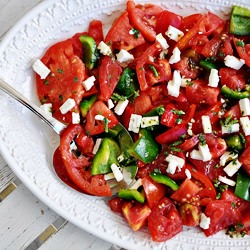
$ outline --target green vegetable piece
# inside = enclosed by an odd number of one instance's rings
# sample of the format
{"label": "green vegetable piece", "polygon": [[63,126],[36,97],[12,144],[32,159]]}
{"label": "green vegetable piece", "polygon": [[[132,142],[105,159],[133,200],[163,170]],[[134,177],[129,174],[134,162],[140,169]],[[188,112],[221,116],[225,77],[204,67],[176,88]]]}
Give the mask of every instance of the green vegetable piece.
{"label": "green vegetable piece", "polygon": [[144,203],[145,199],[145,198],[144,194],[139,192],[138,190],[134,189],[120,189],[118,192],[118,197],[124,199],[131,200],[135,200],[141,203]]}
{"label": "green vegetable piece", "polygon": [[83,118],[85,118],[88,112],[93,105],[97,99],[97,95],[93,95],[90,99],[85,99],[81,101],[80,106],[80,111]]}
{"label": "green vegetable piece", "polygon": [[248,86],[247,84],[246,90],[241,92],[239,91],[233,90],[228,87],[225,85],[223,85],[221,89],[221,92],[225,97],[235,99],[240,99],[249,98],[250,96],[249,84]]}
{"label": "green vegetable piece", "polygon": [[245,200],[250,201],[250,176],[248,176],[246,172],[242,171],[239,171],[237,177],[235,192],[235,195]]}
{"label": "green vegetable piece", "polygon": [[230,33],[231,33],[235,35],[250,35],[250,9],[238,6],[233,6],[230,19]]}
{"label": "green vegetable piece", "polygon": [[120,92],[118,93],[124,96],[129,97],[134,94],[137,89],[138,91],[139,86],[137,76],[135,70],[132,69],[127,67],[127,68],[124,69],[122,73],[118,83],[116,87],[116,91]]}
{"label": "green vegetable piece", "polygon": [[179,185],[173,180],[167,176],[163,174],[156,172],[152,172],[148,175],[152,178],[152,180],[158,183],[163,184],[169,187],[173,190],[175,191],[179,189]]}
{"label": "green vegetable piece", "polygon": [[88,69],[93,69],[96,65],[99,58],[99,57],[95,40],[91,37],[86,35],[81,35],[79,38],[83,46],[83,61]]}
{"label": "green vegetable piece", "polygon": [[148,112],[143,115],[145,117],[156,116],[160,115],[159,116],[163,114],[165,109],[164,106],[165,105],[159,105],[159,106]]}
{"label": "green vegetable piece", "polygon": [[230,135],[226,137],[225,140],[228,147],[230,149],[234,151],[239,152],[243,150],[244,148],[244,143],[243,145],[242,140],[240,136],[238,135]]}
{"label": "green vegetable piece", "polygon": [[118,162],[117,158],[120,153],[120,149],[117,143],[117,142],[110,138],[104,138],[101,143],[100,147],[95,156],[93,160],[91,171],[91,175],[104,174],[111,172],[111,166],[113,163],[118,164]]}
{"label": "green vegetable piece", "polygon": [[141,129],[139,135],[139,139],[131,146],[133,147],[128,148],[127,152],[132,156],[144,162],[145,163],[149,163],[155,160],[160,151],[160,147],[154,140],[150,132],[146,129]]}
{"label": "green vegetable piece", "polygon": [[204,59],[200,61],[199,64],[200,66],[206,70],[216,69],[218,68],[216,64],[211,60],[207,59]]}

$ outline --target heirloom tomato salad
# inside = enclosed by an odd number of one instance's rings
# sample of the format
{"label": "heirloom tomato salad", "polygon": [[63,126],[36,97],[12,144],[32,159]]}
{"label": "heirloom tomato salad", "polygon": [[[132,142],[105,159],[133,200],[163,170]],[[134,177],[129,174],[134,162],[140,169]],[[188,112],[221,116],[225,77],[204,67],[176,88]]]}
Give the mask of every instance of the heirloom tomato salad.
{"label": "heirloom tomato salad", "polygon": [[[184,16],[150,3],[142,5],[128,0],[124,9],[104,35],[102,20],[90,20],[88,29],[50,47],[41,58],[34,63],[33,67],[36,72],[36,86],[42,109],[69,126],[60,134],[60,145],[54,154],[53,163],[57,174],[67,184],[83,193],[98,196],[110,197],[108,204],[113,211],[121,214],[134,231],[147,227],[153,240],[157,242],[166,241],[182,231],[184,226],[199,227],[207,237],[225,229],[227,235],[241,237],[250,233],[250,53],[250,9],[234,5],[227,21],[213,13],[196,13]],[[122,188],[113,196],[111,185],[132,181],[131,185]]]}

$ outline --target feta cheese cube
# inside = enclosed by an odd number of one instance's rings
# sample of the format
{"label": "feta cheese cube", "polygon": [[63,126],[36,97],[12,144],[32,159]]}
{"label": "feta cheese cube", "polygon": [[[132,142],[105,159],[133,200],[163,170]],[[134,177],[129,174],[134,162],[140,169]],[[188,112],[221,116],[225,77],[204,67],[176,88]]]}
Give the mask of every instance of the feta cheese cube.
{"label": "feta cheese cube", "polygon": [[92,153],[95,155],[97,152],[98,151],[103,139],[101,138],[97,138],[97,139],[93,148]]}
{"label": "feta cheese cube", "polygon": [[239,123],[234,123],[236,124],[224,125],[221,126],[222,130],[222,134],[228,134],[232,133],[239,132]]}
{"label": "feta cheese cube", "polygon": [[84,82],[82,83],[86,91],[89,91],[94,85],[94,83],[96,79],[94,76],[92,76],[88,77],[86,80],[82,81]]}
{"label": "feta cheese cube", "polygon": [[181,71],[175,70],[173,74],[173,79],[169,81],[167,86],[168,94],[174,97],[178,97],[180,92],[181,81],[181,77],[180,72]]}
{"label": "feta cheese cube", "polygon": [[166,170],[167,173],[173,174],[175,173],[177,168],[181,169],[184,165],[185,163],[184,159],[181,158],[171,154],[169,154],[165,159],[168,163],[168,168]]}
{"label": "feta cheese cube", "polygon": [[246,116],[250,115],[250,102],[249,98],[246,98],[239,100],[239,104],[242,116]]}
{"label": "feta cheese cube", "polygon": [[157,40],[165,51],[168,47],[169,49],[169,46],[166,39],[163,37],[162,33],[160,33],[156,35],[156,42]]}
{"label": "feta cheese cube", "polygon": [[46,103],[40,106],[40,108],[47,114],[51,116],[52,116],[52,103]]}
{"label": "feta cheese cube", "polygon": [[95,120],[100,121],[102,121],[106,118],[102,115],[99,114],[95,116]]}
{"label": "feta cheese cube", "polygon": [[224,59],[224,61],[225,65],[231,68],[238,70],[245,64],[245,61],[242,59],[240,59],[236,57],[231,55],[227,55]]}
{"label": "feta cheese cube", "polygon": [[190,82],[191,82],[191,78],[181,78],[181,87],[186,87],[189,81]]}
{"label": "feta cheese cube", "polygon": [[142,117],[141,115],[133,114],[132,114],[130,118],[128,130],[135,133],[138,133],[140,128]]}
{"label": "feta cheese cube", "polygon": [[171,25],[169,25],[168,29],[165,34],[171,39],[177,42],[184,36],[184,33],[180,30],[176,28]]}
{"label": "feta cheese cube", "polygon": [[212,156],[209,149],[208,144],[202,145],[199,143],[198,147],[199,149],[199,151],[202,157],[202,161],[206,162],[207,161],[211,160],[212,158]]}
{"label": "feta cheese cube", "polygon": [[218,87],[218,84],[220,80],[219,78],[219,74],[217,69],[211,69],[209,77],[209,81],[208,86],[213,87]]}
{"label": "feta cheese cube", "polygon": [[128,63],[134,60],[134,56],[127,51],[123,49],[122,48],[118,54],[116,54],[116,56],[117,60],[121,63]]}
{"label": "feta cheese cube", "polygon": [[111,55],[112,53],[111,49],[105,42],[101,41],[98,46],[97,49],[99,49],[101,54],[106,55]]}
{"label": "feta cheese cube", "polygon": [[195,150],[195,149],[191,151],[190,154],[190,158],[197,160],[203,160],[203,156],[202,156],[200,151],[199,150]]}
{"label": "feta cheese cube", "polygon": [[41,79],[45,79],[49,74],[51,72],[49,68],[39,59],[38,59],[33,63],[32,67],[35,72],[39,75]]}
{"label": "feta cheese cube", "polygon": [[74,99],[70,98],[68,98],[62,105],[59,109],[62,114],[66,114],[68,112],[73,108],[74,108],[76,104]]}
{"label": "feta cheese cube", "polygon": [[114,108],[115,105],[114,104],[112,100],[110,98],[108,101],[108,108],[110,109]]}
{"label": "feta cheese cube", "polygon": [[76,112],[72,112],[72,124],[79,124],[80,122],[80,113]]}
{"label": "feta cheese cube", "polygon": [[105,181],[111,180],[115,178],[115,177],[113,173],[107,173],[109,174],[105,174],[104,177]]}
{"label": "feta cheese cube", "polygon": [[202,122],[203,130],[205,134],[210,133],[212,133],[212,128],[210,120],[210,117],[208,116],[203,115],[202,118],[201,116]]}
{"label": "feta cheese cube", "polygon": [[140,178],[136,180],[129,188],[129,189],[133,189],[137,190],[141,185],[142,187],[142,179]]}
{"label": "feta cheese cube", "polygon": [[141,128],[145,128],[150,126],[159,125],[159,116],[153,116],[149,117],[142,117],[141,124]]}
{"label": "feta cheese cube", "polygon": [[114,110],[117,115],[122,115],[126,108],[129,103],[129,100],[127,99],[123,101],[122,100],[118,101],[118,102]]}
{"label": "feta cheese cube", "polygon": [[250,121],[248,116],[244,116],[246,117],[240,117],[240,123],[245,135],[246,136],[250,135]]}
{"label": "feta cheese cube", "polygon": [[202,229],[208,229],[210,225],[211,220],[209,216],[208,218],[204,213],[201,213],[200,218],[200,224],[199,224]]}
{"label": "feta cheese cube", "polygon": [[179,62],[181,59],[181,52],[178,47],[175,47],[169,60],[169,64],[173,64]]}
{"label": "feta cheese cube", "polygon": [[187,178],[190,179],[192,178],[191,172],[187,169],[185,169],[185,173]]}
{"label": "feta cheese cube", "polygon": [[232,152],[226,151],[220,158],[220,166],[225,166],[228,161],[236,159],[238,156],[238,154]]}
{"label": "feta cheese cube", "polygon": [[235,186],[236,185],[235,181],[232,180],[224,176],[219,176],[218,179],[219,181],[224,183],[225,184],[226,184],[230,186]]}
{"label": "feta cheese cube", "polygon": [[232,177],[240,168],[242,164],[237,160],[235,160],[231,161],[223,170],[227,173],[228,176]]}
{"label": "feta cheese cube", "polygon": [[123,180],[123,175],[121,171],[118,166],[114,163],[112,164],[111,165],[111,169],[114,175],[116,180],[118,181],[116,182],[119,182]]}

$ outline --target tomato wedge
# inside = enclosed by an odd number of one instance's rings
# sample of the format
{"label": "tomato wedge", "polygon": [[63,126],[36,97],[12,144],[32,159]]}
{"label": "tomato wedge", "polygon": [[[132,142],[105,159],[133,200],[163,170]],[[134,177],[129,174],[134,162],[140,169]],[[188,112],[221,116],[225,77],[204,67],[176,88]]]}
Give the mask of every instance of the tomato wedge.
{"label": "tomato wedge", "polygon": [[69,125],[63,132],[61,136],[60,146],[60,150],[64,164],[69,177],[74,184],[82,191],[85,193],[98,196],[110,196],[112,195],[110,187],[106,183],[104,179],[103,175],[99,175],[93,176],[90,175],[90,166],[91,164],[86,156],[76,157],[70,148],[71,143],[80,133],[85,133],[83,129],[80,125]]}

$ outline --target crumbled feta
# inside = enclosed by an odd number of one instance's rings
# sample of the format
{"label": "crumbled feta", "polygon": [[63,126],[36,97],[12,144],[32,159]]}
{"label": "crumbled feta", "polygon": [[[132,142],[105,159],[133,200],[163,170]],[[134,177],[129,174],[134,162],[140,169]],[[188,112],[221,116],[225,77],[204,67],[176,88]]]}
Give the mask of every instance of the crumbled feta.
{"label": "crumbled feta", "polygon": [[179,62],[181,59],[181,52],[178,47],[175,47],[173,51],[172,50],[172,54],[169,60],[169,64],[173,64]]}
{"label": "crumbled feta", "polygon": [[225,184],[226,184],[230,186],[235,186],[236,185],[235,181],[232,180],[224,176],[219,176],[218,179],[219,181],[224,183]]}
{"label": "crumbled feta", "polygon": [[177,42],[184,36],[184,33],[180,30],[170,25],[169,25],[168,29],[165,34],[171,39]]}
{"label": "crumbled feta", "polygon": [[97,139],[93,148],[92,153],[95,155],[99,149],[100,146],[102,142],[102,138],[97,138]]}
{"label": "crumbled feta", "polygon": [[110,98],[108,101],[108,108],[110,109],[114,108],[115,105],[114,104],[112,100]]}
{"label": "crumbled feta", "polygon": [[138,133],[140,128],[142,117],[141,115],[133,114],[132,114],[130,118],[128,130],[135,133]]}
{"label": "crumbled feta", "polygon": [[141,185],[142,187],[142,179],[140,178],[136,180],[129,188],[129,189],[133,189],[137,190]]}
{"label": "crumbled feta", "polygon": [[199,151],[202,157],[202,161],[206,162],[207,161],[211,160],[212,158],[212,156],[209,149],[208,144],[202,145],[199,143],[198,147],[199,149]]}
{"label": "crumbled feta", "polygon": [[33,63],[32,67],[35,72],[39,75],[41,79],[45,79],[49,74],[51,72],[49,68],[39,59],[38,59]]}
{"label": "crumbled feta", "polygon": [[202,122],[203,130],[205,134],[210,133],[212,133],[212,126],[210,121],[210,117],[208,116],[203,115],[202,117],[201,115]]}
{"label": "crumbled feta", "polygon": [[123,180],[123,175],[119,167],[114,163],[112,164],[111,165],[111,169],[114,175],[116,180],[118,181],[116,182],[119,182]]}
{"label": "crumbled feta", "polygon": [[105,42],[101,41],[98,46],[97,48],[99,49],[101,54],[106,55],[111,55],[112,53],[111,49]]}
{"label": "crumbled feta", "polygon": [[174,97],[178,97],[180,92],[181,81],[181,77],[180,72],[181,71],[175,70],[173,74],[173,79],[169,81],[167,86],[168,94]]}
{"label": "crumbled feta", "polygon": [[191,151],[190,154],[190,158],[197,160],[203,160],[203,158],[200,151],[199,150],[195,150],[195,149]]}
{"label": "crumbled feta", "polygon": [[106,118],[102,115],[98,114],[99,115],[95,115],[95,120],[100,121],[102,121]]}
{"label": "crumbled feta", "polygon": [[117,60],[121,63],[128,63],[134,60],[134,56],[127,51],[123,49],[122,48],[118,54],[116,54],[116,56]]}
{"label": "crumbled feta", "polygon": [[142,117],[141,124],[141,128],[145,128],[150,126],[159,125],[159,116],[153,116],[149,117]]}
{"label": "crumbled feta", "polygon": [[209,216],[208,218],[204,213],[201,213],[200,218],[200,224],[199,224],[202,229],[208,229],[210,225],[211,220]]}
{"label": "crumbled feta", "polygon": [[224,59],[224,61],[225,65],[231,68],[238,70],[245,64],[245,61],[242,59],[240,59],[236,57],[231,55],[227,55]]}
{"label": "crumbled feta", "polygon": [[168,163],[168,168],[166,170],[167,173],[173,174],[175,173],[177,168],[181,169],[184,165],[185,163],[184,159],[181,158],[171,154],[169,154],[165,159]]}
{"label": "crumbled feta", "polygon": [[96,79],[94,76],[92,76],[88,77],[86,80],[82,81],[84,82],[82,83],[86,91],[89,91],[94,85],[94,83]]}
{"label": "crumbled feta", "polygon": [[168,47],[169,49],[169,46],[166,39],[163,37],[162,33],[160,33],[156,35],[156,42],[157,40],[165,51]]}
{"label": "crumbled feta", "polygon": [[109,174],[105,174],[104,177],[105,181],[111,180],[115,178],[115,177],[113,173],[107,173]]}
{"label": "crumbled feta", "polygon": [[245,135],[246,136],[250,135],[250,121],[248,116],[244,116],[246,117],[240,117],[240,123]]}
{"label": "crumbled feta", "polygon": [[66,114],[68,112],[73,108],[74,108],[76,104],[74,99],[70,98],[68,98],[62,105],[59,109],[62,114]]}
{"label": "crumbled feta", "polygon": [[47,114],[51,116],[52,116],[52,103],[46,103],[40,106],[40,108]]}
{"label": "crumbled feta", "polygon": [[76,150],[77,150],[77,145],[76,147],[75,141],[72,141],[70,144],[70,152]]}
{"label": "crumbled feta", "polygon": [[194,125],[190,122],[189,121],[188,126],[187,132],[189,136],[193,136],[194,134],[192,130],[192,126]]}
{"label": "crumbled feta", "polygon": [[208,86],[213,87],[218,87],[218,84],[220,80],[219,78],[219,74],[217,69],[211,69],[209,77],[209,81]]}
{"label": "crumbled feta", "polygon": [[192,177],[191,172],[187,169],[185,169],[185,174],[188,179],[191,179]]}
{"label": "crumbled feta", "polygon": [[72,112],[72,124],[79,124],[80,122],[80,113],[78,112]]}
{"label": "crumbled feta", "polygon": [[249,98],[246,98],[239,100],[239,104],[242,116],[246,116],[250,115],[250,102]]}
{"label": "crumbled feta", "polygon": [[191,80],[191,78],[181,78],[181,87],[186,87],[187,85]]}
{"label": "crumbled feta", "polygon": [[221,126],[222,130],[221,129],[222,133],[223,134],[228,134],[232,133],[239,132],[239,123],[233,123],[235,124],[223,125]]}
{"label": "crumbled feta", "polygon": [[126,108],[129,103],[129,100],[127,99],[123,101],[122,100],[118,101],[118,102],[114,110],[117,115],[122,115]]}
{"label": "crumbled feta", "polygon": [[228,161],[236,159],[238,156],[238,154],[227,151],[220,157],[220,166],[225,166]]}
{"label": "crumbled feta", "polygon": [[240,168],[242,164],[237,160],[235,160],[231,161],[223,170],[227,173],[228,176],[232,177]]}
{"label": "crumbled feta", "polygon": [[167,50],[162,50],[160,53],[159,57],[161,58],[159,59],[165,59],[167,54],[168,54],[168,50],[166,49]]}

